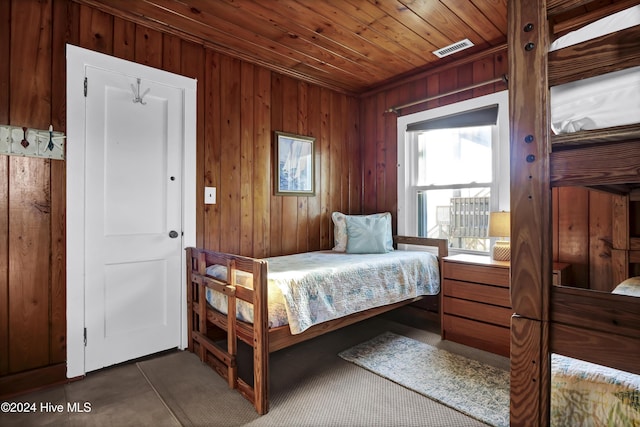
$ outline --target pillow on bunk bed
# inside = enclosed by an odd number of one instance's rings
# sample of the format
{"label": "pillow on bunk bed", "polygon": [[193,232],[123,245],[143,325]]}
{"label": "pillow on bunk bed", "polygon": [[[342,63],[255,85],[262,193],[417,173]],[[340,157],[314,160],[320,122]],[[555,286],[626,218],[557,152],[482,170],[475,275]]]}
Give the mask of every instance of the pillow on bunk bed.
{"label": "pillow on bunk bed", "polygon": [[[366,220],[368,219],[377,220],[381,218],[385,220],[376,226],[381,227],[379,231],[382,233],[384,241],[385,252],[393,251],[393,239],[391,229],[391,215],[389,212],[366,215],[348,215],[338,212],[332,212],[332,218],[334,225],[334,244],[333,251],[340,252],[349,252],[347,248],[349,237],[348,235],[347,222],[349,218],[360,218]],[[350,252],[353,253],[364,253],[362,252]],[[357,240],[356,238],[356,243],[360,243]],[[385,227],[384,221],[386,221],[386,225]],[[368,252],[372,254],[376,252]],[[356,246],[361,246],[360,244]]]}
{"label": "pillow on bunk bed", "polygon": [[635,277],[631,277],[623,281],[619,284],[616,287],[612,292],[614,294],[619,294],[624,295],[635,296],[640,297],[640,275]]}

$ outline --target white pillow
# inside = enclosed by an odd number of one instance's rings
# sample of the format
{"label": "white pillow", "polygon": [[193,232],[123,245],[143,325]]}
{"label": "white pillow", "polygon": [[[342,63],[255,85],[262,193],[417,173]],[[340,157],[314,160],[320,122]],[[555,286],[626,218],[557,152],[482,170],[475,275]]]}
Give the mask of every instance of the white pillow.
{"label": "white pillow", "polygon": [[332,212],[332,218],[334,225],[334,245],[333,250],[339,252],[346,252],[347,236],[346,215],[339,212]]}

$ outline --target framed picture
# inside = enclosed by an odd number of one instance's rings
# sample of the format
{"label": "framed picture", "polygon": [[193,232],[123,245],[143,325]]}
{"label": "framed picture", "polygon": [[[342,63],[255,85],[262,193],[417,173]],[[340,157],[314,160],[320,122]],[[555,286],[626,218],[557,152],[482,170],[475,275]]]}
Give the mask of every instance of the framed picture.
{"label": "framed picture", "polygon": [[277,131],[275,132],[274,175],[274,191],[276,195],[309,196],[315,195],[314,149],[315,137],[301,136]]}

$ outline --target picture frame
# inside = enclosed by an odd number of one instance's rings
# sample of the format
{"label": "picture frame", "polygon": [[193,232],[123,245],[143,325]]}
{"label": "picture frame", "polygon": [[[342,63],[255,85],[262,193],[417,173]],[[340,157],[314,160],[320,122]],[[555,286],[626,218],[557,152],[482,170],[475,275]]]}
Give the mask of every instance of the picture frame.
{"label": "picture frame", "polygon": [[298,135],[279,131],[275,131],[274,136],[274,194],[282,196],[315,196],[315,137]]}

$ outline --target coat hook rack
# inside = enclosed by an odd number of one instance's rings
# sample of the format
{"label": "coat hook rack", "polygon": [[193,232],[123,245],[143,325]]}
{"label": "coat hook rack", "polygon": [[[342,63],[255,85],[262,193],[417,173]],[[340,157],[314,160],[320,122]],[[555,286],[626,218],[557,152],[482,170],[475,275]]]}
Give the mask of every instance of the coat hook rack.
{"label": "coat hook rack", "polygon": [[131,88],[134,96],[133,103],[139,103],[142,105],[146,105],[146,102],[143,101],[144,96],[145,96],[149,93],[150,89],[151,88],[147,88],[141,96],[140,93],[140,87],[141,79],[137,77],[137,88],[132,84],[131,83]]}
{"label": "coat hook rack", "polygon": [[64,133],[54,131],[51,124],[48,130],[42,130],[6,125],[0,125],[0,154],[46,158],[61,160],[65,159],[65,150],[64,141],[66,137]]}

